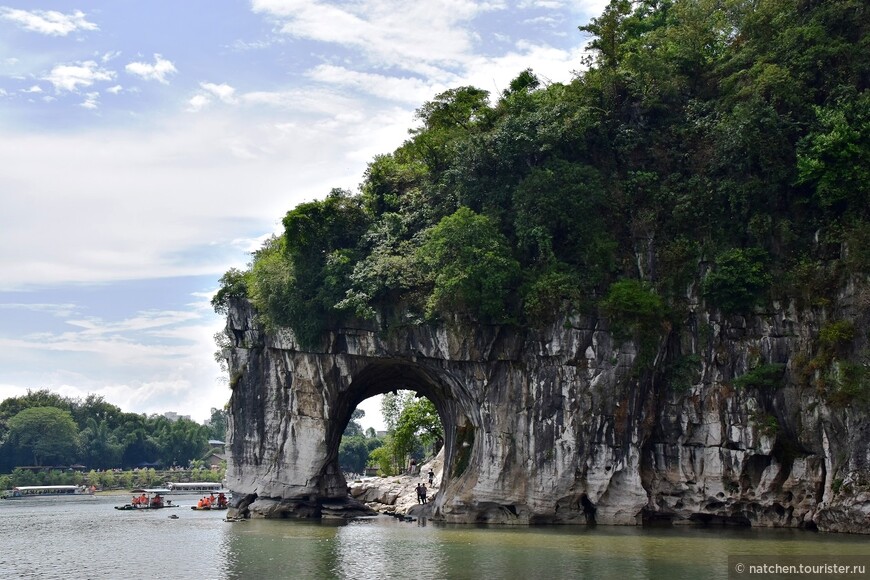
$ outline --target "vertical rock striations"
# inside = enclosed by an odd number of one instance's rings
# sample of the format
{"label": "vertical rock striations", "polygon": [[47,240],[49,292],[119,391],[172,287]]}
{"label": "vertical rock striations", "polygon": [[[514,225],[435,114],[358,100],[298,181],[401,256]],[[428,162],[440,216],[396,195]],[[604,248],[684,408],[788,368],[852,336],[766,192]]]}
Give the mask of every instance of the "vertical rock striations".
{"label": "vertical rock striations", "polygon": [[[401,388],[415,390],[434,401],[445,427],[445,474],[430,516],[450,522],[639,524],[647,522],[704,523],[817,528],[823,530],[870,533],[870,422],[863,407],[850,398],[835,398],[819,386],[819,329],[829,321],[819,313],[784,308],[751,317],[721,318],[697,308],[689,311],[682,328],[663,330],[658,345],[641,355],[635,343],[616,341],[601,319],[569,318],[537,331],[495,326],[411,326],[389,330],[337,328],[316,348],[300,348],[290,331],[268,332],[258,326],[248,303],[237,301],[230,308],[227,331],[233,344],[226,352],[230,370],[230,459],[227,478],[237,513],[277,517],[318,517],[341,512],[358,513],[336,461],[341,434],[356,405],[369,396]],[[853,352],[867,351],[867,343],[849,345]],[[857,317],[847,309],[840,316]],[[841,303],[851,304],[848,292]]]}

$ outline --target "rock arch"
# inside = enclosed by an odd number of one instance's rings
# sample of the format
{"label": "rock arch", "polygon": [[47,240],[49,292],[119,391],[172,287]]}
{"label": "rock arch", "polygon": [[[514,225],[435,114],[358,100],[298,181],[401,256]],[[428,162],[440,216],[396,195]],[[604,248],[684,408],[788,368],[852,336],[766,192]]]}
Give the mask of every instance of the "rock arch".
{"label": "rock arch", "polygon": [[451,487],[461,486],[475,448],[473,435],[483,422],[479,405],[463,374],[442,358],[423,355],[420,350],[441,349],[436,336],[416,336],[416,347],[408,353],[391,341],[382,341],[374,331],[345,329],[335,332],[321,349],[301,349],[290,332],[267,333],[256,325],[248,305],[237,305],[230,314],[228,329],[234,343],[227,353],[233,391],[230,411],[228,485],[234,493],[235,512],[273,517],[318,517],[326,504],[332,512],[344,510],[353,515],[357,506],[347,498],[347,485],[337,463],[340,439],[354,409],[367,398],[399,389],[412,390],[434,402],[444,429],[444,472],[451,475],[442,482],[441,501],[452,494]]}
{"label": "rock arch", "polygon": [[[817,490],[830,488],[831,457],[847,456],[858,466],[868,445],[866,417],[829,409],[816,393],[786,385],[768,412],[775,412],[781,428],[776,434],[767,433],[757,421],[758,393],[729,387],[736,372],[733,361],[750,361],[752,352],[771,352],[771,363],[788,362],[790,354],[807,350],[813,319],[795,322],[779,312],[767,320],[723,320],[697,312],[715,332],[704,351],[694,348],[703,342],[695,324],[664,336],[650,368],[637,368],[634,344],[617,342],[595,319],[562,319],[540,332],[501,326],[409,326],[386,331],[375,328],[335,328],[314,348],[301,348],[290,331],[267,331],[258,326],[249,303],[235,300],[229,308],[227,334],[233,344],[226,349],[232,391],[229,418],[227,481],[235,514],[274,517],[320,517],[354,512],[337,460],[339,440],[354,408],[367,397],[398,388],[412,389],[434,401],[445,428],[445,470],[436,501],[427,507],[430,517],[450,522],[639,524],[645,521],[692,522],[741,518],[756,526],[817,526],[821,529],[854,531],[855,514],[870,514],[870,504],[849,497],[826,504]],[[699,359],[691,385],[676,387],[668,383],[668,364],[691,352]],[[800,453],[785,458],[777,454],[785,442]]]}
{"label": "rock arch", "polygon": [[471,395],[448,369],[439,368],[428,361],[413,361],[391,358],[366,360],[366,364],[350,377],[346,389],[339,389],[335,405],[335,416],[337,420],[328,425],[326,443],[330,461],[335,459],[342,435],[353,411],[361,402],[370,397],[400,390],[411,390],[433,402],[444,429],[445,473],[455,466],[455,456],[457,432],[464,433],[473,425],[474,410]]}
{"label": "rock arch", "polygon": [[[231,309],[227,327],[234,344],[227,352],[233,390],[230,407],[228,485],[233,492],[236,512],[271,517],[318,517],[326,504],[332,510],[349,499],[337,459],[340,437],[355,407],[368,397],[397,389],[410,389],[433,401],[445,430],[444,472],[436,501],[428,507],[433,517],[451,521],[587,521],[586,489],[573,489],[578,458],[574,452],[574,436],[564,437],[575,428],[577,410],[564,399],[576,397],[577,380],[562,380],[563,371],[577,377],[578,361],[546,356],[546,369],[529,369],[523,360],[526,336],[506,327],[447,328],[414,326],[385,335],[370,329],[338,329],[317,348],[301,348],[290,332],[266,332],[255,324],[249,305],[240,302]],[[561,513],[552,515],[557,502]]]}

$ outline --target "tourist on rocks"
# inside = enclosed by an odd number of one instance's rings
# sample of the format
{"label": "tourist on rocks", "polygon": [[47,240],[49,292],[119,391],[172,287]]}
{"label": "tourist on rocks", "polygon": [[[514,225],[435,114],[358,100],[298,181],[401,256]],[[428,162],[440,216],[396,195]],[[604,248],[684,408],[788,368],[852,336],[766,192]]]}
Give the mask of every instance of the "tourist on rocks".
{"label": "tourist on rocks", "polygon": [[434,479],[435,475],[433,470],[431,468],[428,472],[428,482],[431,488],[434,484]]}

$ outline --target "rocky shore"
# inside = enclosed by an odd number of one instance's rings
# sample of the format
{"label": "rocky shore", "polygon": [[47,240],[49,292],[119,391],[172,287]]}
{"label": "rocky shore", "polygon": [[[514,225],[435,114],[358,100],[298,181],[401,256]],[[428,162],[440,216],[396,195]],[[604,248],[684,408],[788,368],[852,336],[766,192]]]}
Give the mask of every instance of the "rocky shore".
{"label": "rocky shore", "polygon": [[[435,458],[419,467],[419,471],[413,474],[407,473],[401,475],[384,477],[369,477],[348,482],[349,491],[352,498],[363,503],[369,508],[378,513],[392,515],[406,515],[410,516],[423,515],[429,511],[430,504],[423,505],[418,502],[416,487],[421,482],[425,483],[428,490],[427,499],[433,503],[438,493],[443,469],[443,455],[439,454]],[[429,486],[427,475],[430,468],[435,472],[434,486]]]}

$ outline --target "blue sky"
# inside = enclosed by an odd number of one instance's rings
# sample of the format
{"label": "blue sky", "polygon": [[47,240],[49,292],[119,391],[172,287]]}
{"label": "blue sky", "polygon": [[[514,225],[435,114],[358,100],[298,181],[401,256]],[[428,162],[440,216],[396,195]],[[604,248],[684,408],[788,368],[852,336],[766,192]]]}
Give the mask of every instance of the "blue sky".
{"label": "blue sky", "polygon": [[[301,202],[323,197],[335,186],[356,191],[368,161],[401,145],[414,123],[414,110],[442,90],[469,84],[496,93],[527,67],[547,81],[565,82],[579,69],[586,39],[577,29],[605,7],[603,0],[536,0],[475,2],[464,0],[393,1],[205,0],[129,0],[26,2],[0,2],[0,286],[0,399],[45,387],[72,398],[94,393],[130,412],[147,413],[179,412],[201,422],[229,400],[229,390],[214,357],[214,335],[224,325],[207,304],[223,271],[243,266],[264,238],[277,231],[284,213]],[[366,423],[377,426],[375,406],[368,405]]]}

